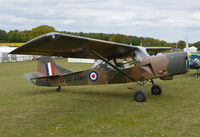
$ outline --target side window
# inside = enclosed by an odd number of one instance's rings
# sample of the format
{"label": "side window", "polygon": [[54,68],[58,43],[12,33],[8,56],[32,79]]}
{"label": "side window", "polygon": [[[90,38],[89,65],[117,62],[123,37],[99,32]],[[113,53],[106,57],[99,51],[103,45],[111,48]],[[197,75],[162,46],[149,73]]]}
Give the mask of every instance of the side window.
{"label": "side window", "polygon": [[[111,63],[120,69],[124,69],[132,67],[136,66],[135,65],[135,61],[131,58],[126,58],[122,59],[118,59],[113,61],[112,59],[110,62]],[[101,68],[109,70],[113,70],[115,68],[113,68],[109,65],[106,63],[102,61],[97,61],[93,66],[92,68]]]}

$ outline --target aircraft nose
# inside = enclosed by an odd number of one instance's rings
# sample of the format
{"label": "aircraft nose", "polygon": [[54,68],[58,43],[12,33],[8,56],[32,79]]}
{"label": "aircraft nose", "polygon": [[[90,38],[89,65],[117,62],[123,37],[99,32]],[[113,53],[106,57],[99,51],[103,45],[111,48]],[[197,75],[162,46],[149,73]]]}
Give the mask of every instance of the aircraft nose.
{"label": "aircraft nose", "polygon": [[183,52],[179,52],[170,54],[167,55],[169,60],[168,64],[168,68],[167,68],[170,75],[175,75],[182,74],[187,72],[187,66],[186,62],[187,58],[188,58],[187,53]]}

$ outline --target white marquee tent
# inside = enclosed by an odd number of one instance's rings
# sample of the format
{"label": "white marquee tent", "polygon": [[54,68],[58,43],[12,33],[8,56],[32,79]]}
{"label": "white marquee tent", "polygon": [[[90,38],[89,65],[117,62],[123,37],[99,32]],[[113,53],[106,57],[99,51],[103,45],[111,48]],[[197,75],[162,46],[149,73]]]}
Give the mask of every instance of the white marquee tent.
{"label": "white marquee tent", "polygon": [[9,62],[22,61],[31,60],[35,57],[31,55],[15,55],[7,54],[18,47],[15,47],[1,46],[0,47],[0,62]]}
{"label": "white marquee tent", "polygon": [[185,52],[197,52],[197,49],[199,48],[197,48],[193,46],[188,48],[187,47],[183,49]]}

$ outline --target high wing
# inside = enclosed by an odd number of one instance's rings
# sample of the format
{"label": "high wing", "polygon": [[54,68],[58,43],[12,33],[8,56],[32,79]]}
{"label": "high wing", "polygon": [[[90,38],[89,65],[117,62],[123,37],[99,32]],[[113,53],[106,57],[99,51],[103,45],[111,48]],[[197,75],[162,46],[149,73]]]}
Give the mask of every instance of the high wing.
{"label": "high wing", "polygon": [[22,54],[35,55],[56,56],[66,57],[77,58],[88,58],[95,59],[99,58],[95,56],[89,51],[91,50],[98,51],[99,54],[103,55],[103,57],[108,58],[119,58],[128,54],[132,51],[137,49],[139,48],[129,45],[123,44],[105,41],[94,39],[77,36],[58,33],[50,33],[43,35],[32,40],[26,43],[22,46],[16,49],[9,54]]}
{"label": "high wing", "polygon": [[105,58],[111,59],[114,58],[120,58],[128,56],[132,52],[136,51],[141,50],[139,46],[135,46],[118,43],[100,40],[89,38],[71,35],[59,33],[50,33],[43,35],[32,40],[31,40],[20,47],[11,52],[10,54],[20,54],[35,55],[56,56],[66,57],[77,58],[83,58],[98,59],[100,58],[91,53],[91,50],[97,52]]}

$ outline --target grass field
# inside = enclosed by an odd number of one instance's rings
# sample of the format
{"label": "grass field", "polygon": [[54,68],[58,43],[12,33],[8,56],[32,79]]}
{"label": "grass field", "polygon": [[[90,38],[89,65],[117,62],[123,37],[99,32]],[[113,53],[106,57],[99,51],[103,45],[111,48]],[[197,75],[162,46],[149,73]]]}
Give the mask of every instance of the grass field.
{"label": "grass field", "polygon": [[[200,80],[192,76],[190,78],[186,75],[177,76],[171,81],[166,81],[156,80],[157,84],[161,85],[164,91],[161,96],[152,96],[150,93],[150,83],[145,86],[145,89],[148,93],[148,100],[144,103],[140,103],[134,102],[132,98],[133,92],[140,88],[137,86],[132,90],[127,87],[134,87],[133,83],[125,84],[90,86],[84,86],[64,87],[60,93],[55,92],[55,88],[45,87],[37,87],[27,82],[22,76],[23,73],[32,72],[36,70],[37,63],[33,60],[28,62],[4,63],[0,63],[0,124],[0,136],[3,137],[73,137],[102,137],[163,137],[199,137],[200,133]],[[87,64],[65,63],[64,60],[59,60],[57,64],[61,64],[71,70],[75,71],[89,68],[92,64]]]}

